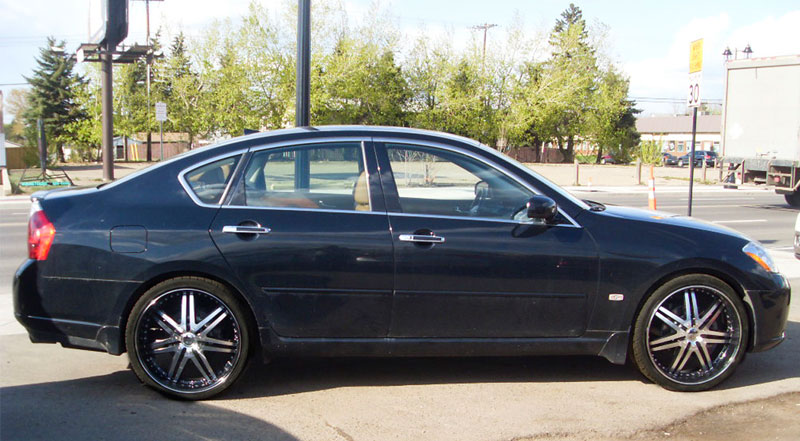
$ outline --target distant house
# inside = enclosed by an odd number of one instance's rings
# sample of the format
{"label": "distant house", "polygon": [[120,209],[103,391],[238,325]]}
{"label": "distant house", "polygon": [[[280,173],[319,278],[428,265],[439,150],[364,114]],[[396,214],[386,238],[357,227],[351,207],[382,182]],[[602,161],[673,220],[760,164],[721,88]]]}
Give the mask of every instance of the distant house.
{"label": "distant house", "polygon": [[[636,119],[636,129],[641,135],[641,141],[654,141],[660,143],[662,151],[680,156],[691,150],[692,126],[692,116],[652,116]],[[695,142],[695,150],[701,150],[720,151],[721,135],[721,115],[698,115]]]}
{"label": "distant house", "polygon": [[24,160],[24,154],[22,146],[4,139],[3,140],[3,147],[0,153],[0,167],[6,167],[9,169],[20,169],[26,167]]}

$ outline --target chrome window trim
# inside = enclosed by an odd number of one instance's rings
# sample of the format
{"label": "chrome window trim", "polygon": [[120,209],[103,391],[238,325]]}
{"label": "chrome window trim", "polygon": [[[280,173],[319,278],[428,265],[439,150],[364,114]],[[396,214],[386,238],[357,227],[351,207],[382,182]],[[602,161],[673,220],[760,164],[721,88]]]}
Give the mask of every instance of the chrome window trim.
{"label": "chrome window trim", "polygon": [[221,207],[222,203],[226,198],[230,190],[237,172],[242,162],[241,160],[234,169],[222,195],[219,199],[217,204],[209,204],[202,201],[198,198],[185,177],[186,174],[196,169],[214,162],[237,156],[243,156],[249,150],[245,148],[213,157],[209,159],[194,164],[180,171],[178,175],[179,182],[185,191],[196,205],[207,208],[217,208]]}
{"label": "chrome window trim", "polygon": [[221,209],[241,209],[256,210],[279,211],[315,212],[336,213],[362,214],[379,215],[386,216],[388,212],[370,211],[344,210],[337,209],[317,208],[287,207],[276,207],[254,206],[232,205],[223,205]]}
{"label": "chrome window trim", "polygon": [[[298,147],[322,144],[343,143],[358,143],[361,150],[363,166],[367,181],[367,188],[370,206],[370,211],[365,211],[332,209],[291,207],[273,207],[223,204],[221,208],[255,209],[278,210],[302,211],[335,213],[386,214],[385,212],[376,212],[372,211],[372,197],[369,182],[370,175],[367,163],[365,143],[372,139],[367,136],[345,136],[343,137],[328,137],[309,139],[281,141],[248,149],[250,154],[248,158],[248,162],[252,155],[265,150],[278,149],[288,147]],[[227,194],[228,188],[226,192],[221,200],[224,201]]]}
{"label": "chrome window trim", "polygon": [[[499,164],[490,161],[477,155],[470,151],[459,147],[432,141],[387,137],[374,137],[372,142],[379,143],[387,143],[436,148],[462,154],[480,162],[500,172],[536,195],[542,194],[539,190],[524,181],[516,174]],[[428,217],[463,219],[471,219],[494,220],[513,223],[528,224],[525,222],[492,218],[483,218],[464,216],[447,216],[389,212],[392,215],[410,215]],[[558,212],[573,225],[559,224],[555,224],[550,226],[561,226],[583,228],[573,218],[558,206]]]}

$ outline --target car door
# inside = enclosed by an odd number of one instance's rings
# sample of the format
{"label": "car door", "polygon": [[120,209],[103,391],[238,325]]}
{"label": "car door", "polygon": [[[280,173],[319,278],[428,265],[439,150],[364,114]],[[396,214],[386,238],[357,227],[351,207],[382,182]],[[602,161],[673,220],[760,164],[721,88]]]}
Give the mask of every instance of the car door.
{"label": "car door", "polygon": [[394,245],[395,273],[395,293],[390,337],[476,338],[481,337],[569,337],[583,335],[597,286],[598,258],[594,242],[585,230],[560,213],[553,225],[534,224],[521,209],[534,193],[530,187],[486,159],[456,147],[418,143],[376,142],[376,146]]}
{"label": "car door", "polygon": [[211,227],[211,236],[232,269],[248,290],[256,310],[280,337],[386,337],[389,326],[393,284],[392,243],[379,183],[375,174],[374,154],[365,155],[364,149],[372,149],[367,142],[351,141],[308,144],[258,149],[249,154],[229,202],[220,209]]}

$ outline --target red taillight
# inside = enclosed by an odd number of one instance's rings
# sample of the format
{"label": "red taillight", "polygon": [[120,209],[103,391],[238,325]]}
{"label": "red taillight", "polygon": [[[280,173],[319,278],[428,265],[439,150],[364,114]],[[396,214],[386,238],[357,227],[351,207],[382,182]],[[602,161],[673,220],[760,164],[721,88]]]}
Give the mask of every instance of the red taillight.
{"label": "red taillight", "polygon": [[29,220],[28,242],[29,254],[29,259],[42,260],[46,260],[56,232],[54,225],[50,222],[42,209],[35,206]]}

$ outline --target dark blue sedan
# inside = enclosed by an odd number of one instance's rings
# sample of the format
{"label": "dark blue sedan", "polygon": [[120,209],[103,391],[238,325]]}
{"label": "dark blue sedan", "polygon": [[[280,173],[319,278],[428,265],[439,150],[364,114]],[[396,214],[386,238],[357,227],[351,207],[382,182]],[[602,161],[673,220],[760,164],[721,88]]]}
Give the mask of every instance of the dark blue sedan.
{"label": "dark blue sedan", "polygon": [[221,392],[237,379],[249,359],[297,356],[505,356],[540,354],[593,354],[623,365],[629,358],[647,378],[671,390],[694,391],[709,389],[729,377],[747,352],[767,350],[783,341],[791,289],[762,246],[734,231],[688,218],[580,200],[518,163],[475,141],[441,133],[397,128],[323,127],[284,130],[247,136],[181,155],[115,182],[96,187],[36,193],[29,223],[29,257],[17,271],[14,283],[15,313],[34,341],[128,355],[133,370],[143,382],[167,395],[200,400]]}

